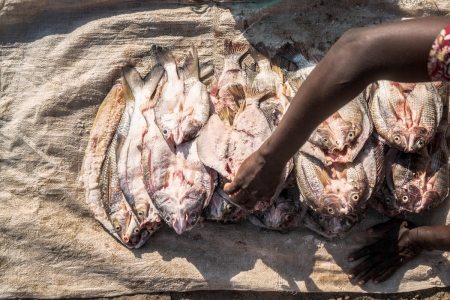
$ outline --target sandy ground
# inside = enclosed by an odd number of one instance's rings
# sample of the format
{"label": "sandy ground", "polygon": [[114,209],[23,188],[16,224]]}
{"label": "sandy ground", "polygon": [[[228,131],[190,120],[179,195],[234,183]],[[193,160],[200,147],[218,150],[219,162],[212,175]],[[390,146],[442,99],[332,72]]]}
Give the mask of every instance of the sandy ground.
{"label": "sandy ground", "polygon": [[254,300],[258,299],[265,300],[273,300],[277,299],[290,300],[373,300],[421,300],[445,300],[450,299],[450,286],[443,288],[435,288],[412,292],[393,294],[375,294],[353,293],[296,293],[296,294],[285,292],[264,292],[242,291],[202,291],[182,293],[167,293],[145,294],[108,298],[97,298],[96,300],[181,300],[206,300],[213,299],[217,300],[234,299],[243,299]]}

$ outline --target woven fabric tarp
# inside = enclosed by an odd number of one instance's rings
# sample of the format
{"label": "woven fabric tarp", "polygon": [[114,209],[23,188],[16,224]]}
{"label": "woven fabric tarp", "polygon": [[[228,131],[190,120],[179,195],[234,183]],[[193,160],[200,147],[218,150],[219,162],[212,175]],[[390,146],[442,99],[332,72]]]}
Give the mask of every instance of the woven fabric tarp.
{"label": "woven fabric tarp", "polygon": [[[163,1],[97,0],[92,1],[46,0],[0,0],[0,298],[23,297],[55,298],[108,296],[147,292],[233,289],[237,290],[323,292],[341,291],[352,292],[398,292],[450,285],[450,264],[446,253],[436,251],[423,253],[396,273],[388,282],[379,285],[367,284],[362,288],[349,282],[346,273],[353,265],[347,262],[347,255],[354,250],[373,241],[364,234],[365,227],[385,220],[378,214],[370,212],[362,223],[354,227],[346,239],[329,241],[304,228],[285,234],[261,229],[246,222],[226,225],[206,222],[180,236],[167,227],[157,232],[140,250],[128,250],[107,233],[93,217],[85,202],[84,190],[77,181],[93,120],[102,101],[125,65],[132,64],[145,76],[151,65],[149,51],[152,44],[170,47],[178,59],[186,54],[191,44],[197,45],[201,62],[210,62],[220,69],[223,58],[223,39],[247,40],[251,43],[263,42],[273,50],[290,40],[303,41],[314,54],[323,54],[348,28],[428,15],[444,15],[450,13],[450,3],[446,0],[397,1],[393,0],[299,1]],[[450,221],[446,202],[433,212],[414,219],[419,224],[443,224]]]}

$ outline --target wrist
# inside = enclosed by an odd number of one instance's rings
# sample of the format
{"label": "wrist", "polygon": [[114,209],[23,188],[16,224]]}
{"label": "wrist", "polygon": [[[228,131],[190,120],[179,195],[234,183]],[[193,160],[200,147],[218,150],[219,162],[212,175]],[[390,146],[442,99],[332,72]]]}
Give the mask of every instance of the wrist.
{"label": "wrist", "polygon": [[433,250],[427,238],[427,231],[425,227],[417,227],[410,230],[410,240],[413,245],[418,248],[422,250],[432,251]]}

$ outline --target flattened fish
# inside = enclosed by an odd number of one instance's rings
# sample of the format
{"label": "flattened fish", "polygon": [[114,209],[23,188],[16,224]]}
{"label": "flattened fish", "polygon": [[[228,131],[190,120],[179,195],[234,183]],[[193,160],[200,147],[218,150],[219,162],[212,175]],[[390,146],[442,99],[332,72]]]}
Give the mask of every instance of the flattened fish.
{"label": "flattened fish", "polygon": [[308,140],[302,147],[300,151],[307,154],[314,156],[319,159],[325,164],[329,164],[334,162],[345,163],[352,162],[357,156],[367,140],[370,136],[373,128],[372,123],[368,114],[366,101],[361,93],[359,96],[340,109],[317,127],[310,136]]}
{"label": "flattened fish", "polygon": [[210,98],[205,86],[200,80],[198,55],[195,47],[193,45],[192,52],[187,57],[183,68],[180,75],[173,56],[170,52],[159,47],[155,48],[157,60],[163,65],[166,72],[167,77],[157,104],[155,108],[155,120],[165,139],[173,141],[177,145],[195,138],[200,130],[206,122],[209,116],[210,108]]}
{"label": "flattened fish", "polygon": [[[197,146],[199,150],[199,156],[202,162],[215,170],[228,181],[232,180],[243,161],[252,153],[258,149],[261,145],[271,134],[271,130],[265,117],[258,107],[259,101],[268,92],[259,92],[247,86],[245,90],[245,104],[237,114],[232,126],[226,124],[215,114],[211,116],[197,140]],[[280,181],[279,189],[270,202],[272,202],[277,198],[283,187],[283,183],[291,169],[289,163]],[[271,203],[259,203],[254,209],[262,210],[271,205]]]}
{"label": "flattened fish", "polygon": [[330,165],[324,165],[321,161],[314,157],[303,154],[298,155],[294,161],[296,166],[297,182],[306,204],[313,209],[322,214],[335,217],[343,217],[352,218],[356,220],[360,214],[366,210],[370,199],[376,189],[380,185],[379,182],[383,180],[383,157],[384,149],[383,144],[379,143],[376,139],[371,139],[364,146],[363,150],[353,162],[344,164],[338,163],[334,163]]}
{"label": "flattened fish", "polygon": [[443,105],[436,88],[432,83],[409,84],[403,84],[395,82],[385,81],[380,81],[373,85],[370,98],[370,110],[372,118],[378,134],[391,146],[407,153],[411,152],[418,153],[430,142],[434,135],[442,117]]}
{"label": "flattened fish", "polygon": [[124,89],[129,96],[129,101],[134,101],[134,108],[131,117],[129,128],[129,132],[124,141],[121,147],[118,162],[118,169],[120,184],[126,199],[132,208],[138,219],[142,227],[146,227],[149,231],[153,232],[162,226],[162,221],[146,190],[141,164],[141,153],[143,145],[143,136],[147,129],[147,123],[142,112],[152,108],[151,96],[155,91],[164,71],[161,66],[155,66],[143,81],[135,68],[125,67],[123,70],[124,84]]}
{"label": "flattened fish", "polygon": [[385,213],[391,216],[404,212],[410,212],[417,213],[429,210],[437,206],[448,196],[449,190],[449,167],[448,158],[449,156],[447,143],[445,137],[448,125],[446,120],[442,120],[437,132],[430,144],[419,153],[405,153],[393,148],[389,150],[386,156],[386,175],[387,187],[391,195],[386,195],[389,201],[384,200],[383,206],[378,207]]}
{"label": "flattened fish", "polygon": [[[193,140],[177,145],[166,141],[157,127],[156,124],[149,124],[149,130],[144,138],[144,148],[142,152],[142,162],[147,191],[151,194],[151,198],[165,222],[179,234],[181,234],[185,231],[193,228],[200,218],[202,210],[209,202],[216,184],[216,175],[215,171],[203,165],[198,157],[196,145]],[[145,115],[149,123],[153,120],[150,109]]]}
{"label": "flattened fish", "polygon": [[130,209],[126,202],[120,189],[117,174],[117,167],[115,160],[115,152],[117,145],[118,135],[116,131],[127,131],[126,126],[129,108],[131,103],[127,103],[126,108],[124,96],[121,83],[117,83],[113,87],[105,99],[100,107],[93,125],[84,161],[80,178],[84,183],[86,191],[86,202],[94,213],[95,218],[118,240],[126,246],[130,248],[139,248],[148,238],[151,234],[145,230],[141,230],[135,218],[129,213]]}

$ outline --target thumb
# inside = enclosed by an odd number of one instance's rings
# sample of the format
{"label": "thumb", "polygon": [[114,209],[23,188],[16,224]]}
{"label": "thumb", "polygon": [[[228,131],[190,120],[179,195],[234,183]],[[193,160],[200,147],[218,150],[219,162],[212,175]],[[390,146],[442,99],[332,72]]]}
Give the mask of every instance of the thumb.
{"label": "thumb", "polygon": [[235,178],[232,182],[228,183],[225,184],[223,189],[225,193],[229,194],[230,195],[234,194],[240,190],[241,189],[241,185]]}

